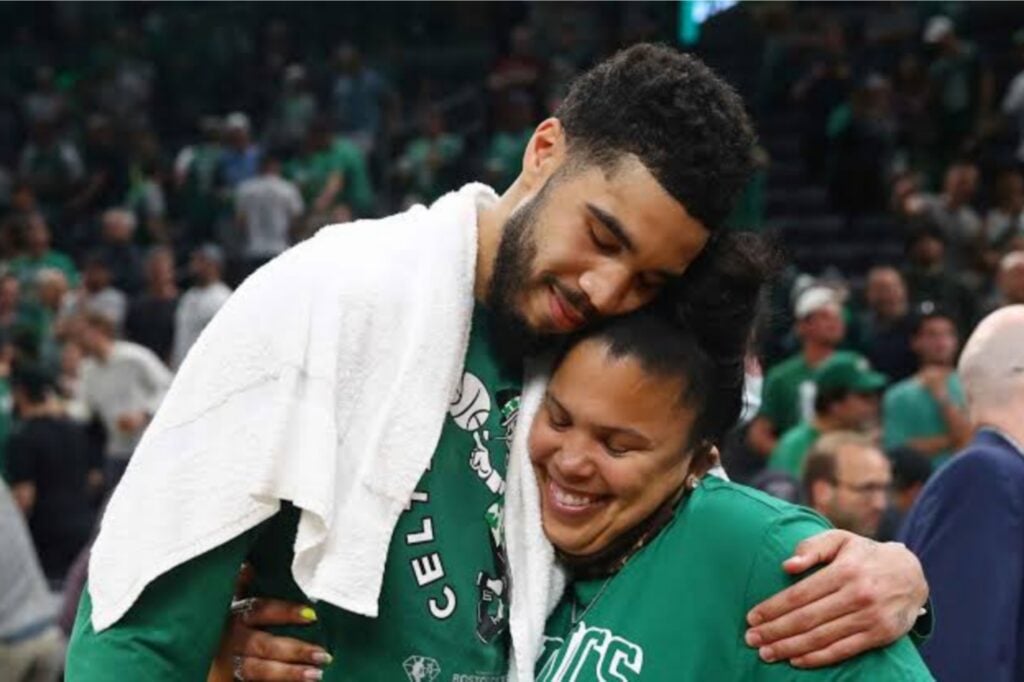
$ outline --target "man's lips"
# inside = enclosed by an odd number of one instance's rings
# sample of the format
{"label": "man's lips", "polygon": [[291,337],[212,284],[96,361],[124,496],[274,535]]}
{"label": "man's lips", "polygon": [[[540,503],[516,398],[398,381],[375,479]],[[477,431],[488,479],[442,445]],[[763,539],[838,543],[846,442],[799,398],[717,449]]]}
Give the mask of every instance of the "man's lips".
{"label": "man's lips", "polygon": [[555,286],[550,286],[549,305],[551,311],[552,319],[556,327],[563,331],[570,331],[579,327],[584,323],[586,318],[570,303],[563,296]]}

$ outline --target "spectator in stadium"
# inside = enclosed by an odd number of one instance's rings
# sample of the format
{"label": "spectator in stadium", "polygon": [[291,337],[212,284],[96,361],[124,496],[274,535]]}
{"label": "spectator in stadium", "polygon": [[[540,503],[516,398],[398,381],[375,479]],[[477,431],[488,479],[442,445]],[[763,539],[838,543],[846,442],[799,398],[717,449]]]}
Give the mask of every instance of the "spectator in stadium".
{"label": "spectator in stadium", "polygon": [[284,69],[281,91],[273,106],[265,135],[265,139],[268,149],[286,150],[290,153],[297,151],[305,139],[310,125],[318,113],[318,102],[310,86],[306,68],[300,63],[291,63]]}
{"label": "spectator in stadium", "polygon": [[935,468],[944,464],[953,453],[963,447],[970,438],[970,427],[965,410],[965,399],[959,377],[955,370],[958,347],[958,333],[953,319],[946,313],[933,307],[924,307],[916,318],[912,329],[911,346],[919,360],[919,369],[915,375],[890,387],[883,398],[883,440],[886,448],[909,447],[930,458]]}
{"label": "spectator in stadium", "polygon": [[22,149],[18,166],[18,175],[30,185],[44,213],[51,217],[55,217],[71,197],[78,183],[82,180],[84,169],[81,156],[74,144],[67,140],[62,139],[54,124],[39,121],[31,129],[32,133],[30,141]]}
{"label": "spectator in stadium", "polygon": [[305,208],[301,195],[295,184],[281,176],[281,159],[272,153],[266,153],[261,161],[261,172],[258,177],[247,180],[239,185],[235,200],[235,224],[242,233],[244,261],[234,279],[239,282],[265,263],[283,252],[289,247],[294,229]]}
{"label": "spectator in stadium", "polygon": [[108,491],[117,485],[146,426],[158,407],[171,383],[172,375],[155,354],[147,348],[132,342],[117,340],[115,324],[108,318],[99,312],[89,312],[84,315],[77,339],[89,361],[83,364],[81,382],[81,397],[93,414],[103,422],[107,437],[104,481]]}
{"label": "spectator in stadium", "polygon": [[103,253],[111,270],[113,286],[127,295],[134,295],[141,290],[143,282],[143,258],[140,250],[135,241],[137,222],[135,214],[128,209],[120,208],[112,208],[103,212],[101,219],[101,242],[96,248]]}
{"label": "spectator in stadium", "polygon": [[95,250],[87,254],[83,262],[82,281],[82,288],[76,295],[67,312],[71,315],[89,312],[99,312],[112,322],[117,330],[122,329],[127,309],[127,298],[123,292],[112,285],[113,276],[106,251]]}
{"label": "spectator in stadium", "polygon": [[0,331],[9,336],[12,341],[17,341],[21,335],[31,328],[33,322],[29,308],[23,302],[19,281],[12,273],[0,274]]}
{"label": "spectator in stadium", "polygon": [[74,288],[78,286],[79,279],[77,270],[71,258],[65,254],[51,248],[51,234],[45,218],[41,213],[33,213],[21,225],[22,231],[21,236],[24,253],[10,262],[10,272],[16,276],[29,299],[36,298],[37,273],[44,268],[55,268],[64,274],[69,287]]}
{"label": "spectator in stadium", "polygon": [[14,497],[25,516],[44,572],[51,585],[60,586],[70,566],[91,535],[94,523],[94,509],[103,485],[102,461],[96,458],[83,428],[64,415],[50,388],[48,377],[40,370],[26,367],[15,370],[11,380],[15,405],[21,424],[8,443],[9,480]]}
{"label": "spectator in stadium", "polygon": [[443,112],[436,107],[427,107],[421,114],[421,130],[419,135],[411,140],[397,161],[396,172],[409,193],[406,203],[431,203],[454,184],[453,175],[462,156],[464,145],[463,136],[447,131]]}
{"label": "spectator in stadium", "polygon": [[110,118],[103,114],[91,114],[86,122],[85,163],[87,174],[69,206],[72,215],[77,221],[86,222],[96,213],[121,204],[126,197],[130,182],[128,160],[117,135],[114,125]]}
{"label": "spectator in stadium", "polygon": [[14,345],[9,337],[0,332],[0,478],[6,479],[8,467],[7,456],[7,446],[14,422],[14,403],[11,388],[10,378],[14,359]]}
{"label": "spectator in stadium", "polygon": [[42,367],[54,370],[59,366],[61,326],[61,317],[69,303],[69,288],[67,280],[63,272],[57,269],[43,268],[37,272],[35,289],[37,294],[34,306],[38,332],[37,360]]}
{"label": "spectator in stadium", "polygon": [[231,289],[221,280],[224,262],[223,252],[215,245],[207,244],[195,250],[191,255],[190,268],[193,284],[182,296],[177,311],[175,321],[174,347],[172,367],[176,369],[180,366],[188,352],[206,326],[231,295]]}
{"label": "spectator in stadium", "polygon": [[487,77],[487,87],[499,96],[511,90],[523,90],[536,97],[540,94],[538,90],[545,69],[543,60],[536,55],[534,44],[535,37],[532,27],[527,24],[520,24],[513,27],[509,33],[507,51],[496,62]]}
{"label": "spectator in stadium", "polygon": [[527,144],[533,133],[533,101],[529,94],[521,90],[512,90],[502,97],[498,109],[498,128],[491,140],[485,158],[485,171],[488,182],[499,192],[508,188],[518,176],[521,165],[521,160]]}
{"label": "spectator in stadium", "polygon": [[372,210],[374,199],[367,166],[363,153],[353,142],[341,137],[335,137],[326,118],[320,117],[310,125],[303,154],[286,165],[286,176],[299,187],[307,208],[312,214],[311,218],[318,226],[328,223],[340,207],[346,209],[350,215],[365,216]]}
{"label": "spectator in stadium", "polygon": [[788,430],[781,436],[768,461],[769,468],[788,472],[792,476],[799,478],[808,452],[821,435],[837,431],[849,431],[869,434],[879,426],[879,394],[888,382],[885,375],[872,371],[866,360],[836,354],[820,365],[815,374],[814,415]]}
{"label": "spectator in stadium", "polygon": [[1020,680],[1024,667],[1024,591],[1024,534],[1020,533],[1024,522],[1024,421],[1024,362],[1024,305],[1002,308],[982,320],[965,345],[958,368],[966,393],[970,423],[976,431],[969,445],[929,481],[908,516],[901,539],[920,557],[929,579],[934,607],[938,615],[932,636],[920,647],[923,657],[937,680],[979,680],[1005,682]]}
{"label": "spectator in stadium", "polygon": [[1005,306],[1024,303],[1024,251],[1016,250],[1007,253],[1000,259],[995,281],[995,290],[986,303],[985,308],[988,313]]}
{"label": "spectator in stadium", "polygon": [[972,329],[976,317],[978,304],[975,296],[946,264],[945,253],[949,240],[937,226],[924,221],[915,226],[907,238],[906,255],[907,264],[903,272],[913,307],[929,302],[951,315],[962,337]]}
{"label": "spectator in stadium", "polygon": [[865,292],[866,309],[858,315],[856,328],[858,333],[857,345],[875,368],[893,380],[900,380],[915,372],[917,365],[917,360],[910,347],[910,326],[911,322],[907,289],[901,273],[897,268],[887,265],[873,266],[867,273]]}
{"label": "spectator in stadium", "polygon": [[59,682],[64,664],[66,641],[64,636],[55,624],[56,604],[39,563],[28,528],[6,483],[0,478],[0,559],[0,667],[5,679],[15,682]]}
{"label": "spectator in stadium", "polygon": [[174,341],[175,321],[179,295],[177,284],[173,249],[163,246],[151,247],[146,257],[145,264],[146,288],[130,300],[124,330],[126,339],[141,344],[155,353],[166,364],[170,366]]}
{"label": "spectator in stadium", "polygon": [[979,171],[977,165],[969,161],[959,161],[952,164],[945,173],[942,194],[920,194],[920,212],[925,221],[941,230],[946,240],[944,255],[949,272],[961,272],[976,266],[977,242],[982,232],[982,220],[971,204],[977,192],[979,181]]}
{"label": "spectator in stadium", "polygon": [[995,187],[995,203],[986,214],[981,246],[997,253],[993,262],[998,261],[998,252],[1012,242],[1024,238],[1024,174],[1018,169],[1006,169],[998,175]]}
{"label": "spectator in stadium", "polygon": [[[81,384],[84,353],[77,341],[78,328],[82,323],[79,318],[74,324],[74,333],[69,334],[60,347],[60,357],[56,382],[56,388],[66,414],[77,423],[86,424],[91,423],[92,417],[89,407],[84,401]],[[100,437],[96,440],[102,440],[102,431]]]}
{"label": "spectator in stadium", "polygon": [[1017,145],[1015,157],[1019,163],[1024,164],[1024,29],[1018,29],[1013,36],[1013,40],[1017,65],[1020,70],[1014,77],[1008,86],[1001,105],[1002,112],[1010,121],[1015,130]]}
{"label": "spectator in stadium", "polygon": [[891,464],[872,439],[862,434],[847,432],[835,432],[824,436],[816,442],[807,458],[802,477],[807,505],[824,516],[838,528],[850,531],[866,537],[875,537],[887,505],[892,483]]}
{"label": "spectator in stadium", "polygon": [[372,155],[379,136],[383,131],[395,99],[389,83],[379,72],[365,64],[358,48],[350,43],[342,43],[337,49],[334,56],[335,75],[330,94],[335,124],[332,128],[341,132],[353,142],[362,155],[368,156]]}
{"label": "spectator in stadium", "polygon": [[834,355],[855,359],[857,354],[837,349],[846,335],[842,309],[835,290],[822,286],[812,286],[799,294],[794,307],[795,331],[801,343],[801,351],[772,368],[765,375],[760,412],[751,424],[747,440],[754,451],[767,458],[774,449],[780,436],[813,414],[814,390],[813,373],[825,361]]}
{"label": "spectator in stadium", "polygon": [[956,27],[952,20],[944,16],[933,16],[926,24],[922,40],[938,54],[929,67],[930,106],[938,126],[938,143],[943,155],[939,160],[946,161],[961,148],[966,139],[979,131],[981,122],[990,111],[994,90],[992,74],[982,60],[975,46],[957,35]]}
{"label": "spectator in stadium", "polygon": [[876,538],[880,541],[895,541],[899,536],[904,520],[932,474],[933,470],[930,459],[908,447],[900,447],[886,451],[892,466],[893,488],[891,502],[884,515]]}
{"label": "spectator in stadium", "polygon": [[215,222],[219,213],[219,203],[217,189],[219,161],[222,151],[221,143],[222,127],[221,122],[217,117],[205,116],[199,122],[200,139],[196,143],[184,146],[175,158],[173,166],[173,199],[177,201],[181,217],[185,225],[185,239],[191,243],[201,243],[212,238]]}
{"label": "spectator in stadium", "polygon": [[230,194],[244,181],[257,175],[261,153],[260,147],[251,140],[251,125],[249,117],[244,113],[235,111],[224,118],[224,148],[218,158],[218,180],[222,190]]}

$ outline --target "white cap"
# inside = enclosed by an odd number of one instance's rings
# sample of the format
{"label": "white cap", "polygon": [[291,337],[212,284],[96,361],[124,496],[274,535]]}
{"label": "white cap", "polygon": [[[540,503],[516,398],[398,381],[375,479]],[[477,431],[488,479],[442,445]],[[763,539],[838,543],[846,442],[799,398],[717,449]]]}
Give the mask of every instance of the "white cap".
{"label": "white cap", "polygon": [[224,123],[226,129],[239,129],[248,131],[250,128],[250,122],[248,116],[241,112],[233,112],[225,118]]}
{"label": "white cap", "polygon": [[938,43],[945,37],[954,31],[954,25],[951,19],[945,16],[938,15],[930,18],[927,23],[923,35],[923,39],[925,43],[932,44]]}
{"label": "white cap", "polygon": [[814,313],[827,307],[839,307],[839,299],[836,291],[828,287],[820,286],[813,286],[798,294],[794,308],[794,315],[797,320],[801,320]]}

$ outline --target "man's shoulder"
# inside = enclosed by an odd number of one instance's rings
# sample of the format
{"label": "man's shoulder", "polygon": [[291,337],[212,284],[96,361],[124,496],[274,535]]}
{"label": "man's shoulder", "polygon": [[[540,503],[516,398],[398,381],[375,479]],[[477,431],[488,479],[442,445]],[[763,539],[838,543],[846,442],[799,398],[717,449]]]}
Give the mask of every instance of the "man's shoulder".
{"label": "man's shoulder", "polygon": [[803,373],[807,371],[807,366],[801,353],[797,353],[781,361],[769,369],[765,376],[765,382],[773,382],[784,381],[796,375]]}
{"label": "man's shoulder", "polygon": [[884,400],[887,403],[904,403],[909,400],[910,401],[920,400],[927,392],[916,378],[912,376],[893,384],[885,391]]}

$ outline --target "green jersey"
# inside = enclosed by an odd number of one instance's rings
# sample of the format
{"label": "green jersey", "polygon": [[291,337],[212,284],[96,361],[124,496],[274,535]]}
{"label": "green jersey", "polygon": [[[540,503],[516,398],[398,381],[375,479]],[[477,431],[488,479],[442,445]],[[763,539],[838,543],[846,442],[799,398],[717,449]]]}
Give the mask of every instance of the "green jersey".
{"label": "green jersey", "polygon": [[[316,643],[331,653],[337,661],[325,670],[324,680],[471,680],[475,682],[504,682],[508,665],[508,582],[502,519],[508,447],[518,411],[521,386],[521,368],[503,365],[494,354],[485,311],[476,310],[461,383],[452,402],[429,470],[425,473],[392,535],[376,618],[366,618],[323,603],[316,605],[318,621],[310,626],[274,629],[278,633]],[[154,581],[119,623],[97,635],[88,621],[92,606],[84,593],[69,652],[69,674],[75,681],[110,680],[110,673],[157,658],[145,667],[148,681],[203,679],[187,673],[207,669],[221,629],[206,623],[222,624],[239,563],[248,556],[256,571],[252,594],[308,602],[291,577],[291,567],[299,510],[287,505],[279,515],[235,540],[190,561]]]}
{"label": "green jersey", "polygon": [[772,452],[767,465],[773,469],[785,471],[798,479],[802,477],[802,468],[808,452],[820,435],[818,430],[812,423],[804,421],[787,431],[779,440]]}
{"label": "green jersey", "polygon": [[[777,365],[766,373],[762,395],[762,403],[759,414],[770,420],[777,434],[781,435],[804,419],[812,418],[815,391],[814,376],[816,368],[807,363],[801,352]],[[850,351],[838,350],[829,358],[846,356],[853,360],[859,360],[861,356]]]}
{"label": "green jersey", "polygon": [[796,582],[780,568],[800,541],[829,527],[817,514],[736,484],[709,477],[680,506],[673,521],[611,578],[573,583],[547,623],[544,650],[537,667],[537,682],[644,681],[692,681],[872,680],[932,680],[910,640],[905,637],[886,648],[869,652],[834,667],[801,670],[784,663],[765,664],[744,641],[746,614],[754,605]]}
{"label": "green jersey", "polygon": [[372,209],[374,198],[366,163],[360,150],[353,144],[343,138],[337,138],[328,149],[307,154],[293,161],[286,166],[286,175],[299,187],[307,206],[312,206],[325,187],[332,174],[339,173],[342,179],[342,187],[335,199],[335,204],[347,203],[357,215],[365,214]]}
{"label": "green jersey", "polygon": [[55,269],[63,273],[71,290],[77,288],[79,283],[78,273],[72,261],[66,254],[51,250],[46,252],[37,258],[29,256],[20,256],[10,261],[10,271],[19,281],[24,291],[34,294],[37,287],[36,279],[39,271],[43,269]]}
{"label": "green jersey", "polygon": [[[884,431],[883,440],[885,448],[893,448],[905,445],[912,439],[939,436],[948,434],[949,430],[938,403],[928,390],[913,376],[890,387],[885,394],[882,407]],[[951,373],[946,381],[950,401],[961,409],[965,408],[966,400],[958,374]],[[953,449],[947,449],[932,456],[931,460],[934,468],[941,467],[953,454]]]}

